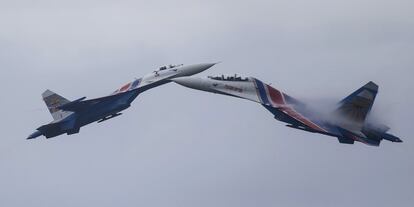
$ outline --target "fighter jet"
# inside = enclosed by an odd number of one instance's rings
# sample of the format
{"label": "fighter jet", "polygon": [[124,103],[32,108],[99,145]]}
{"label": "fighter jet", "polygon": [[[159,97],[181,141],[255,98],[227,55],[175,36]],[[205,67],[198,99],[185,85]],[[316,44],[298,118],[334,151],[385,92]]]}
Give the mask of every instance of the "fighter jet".
{"label": "fighter jet", "polygon": [[99,123],[121,115],[120,112],[130,107],[131,104],[139,94],[147,90],[169,82],[174,78],[193,75],[201,72],[215,65],[215,63],[208,63],[204,64],[198,64],[185,66],[183,65],[174,65],[164,66],[140,79],[137,79],[124,85],[108,96],[87,100],[83,97],[73,101],[70,101],[47,89],[42,95],[43,99],[47,106],[53,118],[51,123],[41,126],[26,139],[32,139],[42,135],[47,138],[51,138],[65,133],[68,135],[79,133],[81,127],[96,121]]}
{"label": "fighter jet", "polygon": [[401,139],[387,132],[390,128],[381,124],[372,124],[367,122],[366,118],[372,107],[378,91],[378,86],[373,82],[369,82],[338,103],[338,107],[327,116],[323,113],[311,109],[302,102],[272,87],[253,77],[245,78],[234,76],[223,76],[202,78],[196,77],[182,77],[173,79],[173,81],[181,85],[194,89],[236,97],[256,102],[263,106],[274,115],[274,118],[287,124],[286,126],[304,131],[336,137],[340,143],[347,144],[353,144],[357,141],[374,146],[378,146],[383,139],[393,142],[402,142]]}

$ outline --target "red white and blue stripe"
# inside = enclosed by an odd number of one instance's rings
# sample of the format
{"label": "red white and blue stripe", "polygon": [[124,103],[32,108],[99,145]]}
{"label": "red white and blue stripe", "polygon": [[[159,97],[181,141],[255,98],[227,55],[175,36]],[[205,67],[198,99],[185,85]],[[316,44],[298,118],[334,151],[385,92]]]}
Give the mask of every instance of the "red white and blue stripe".
{"label": "red white and blue stripe", "polygon": [[259,80],[255,79],[254,83],[256,84],[257,91],[259,98],[264,105],[271,106],[281,111],[294,119],[307,126],[317,131],[328,133],[328,131],[318,124],[308,118],[307,118],[293,108],[295,103],[290,103],[285,100],[290,99],[288,96],[276,89],[264,83]]}
{"label": "red white and blue stripe", "polygon": [[141,79],[137,79],[132,82],[130,82],[124,85],[120,88],[116,90],[113,94],[116,94],[125,92],[133,90],[138,88],[140,84],[142,79],[140,78]]}

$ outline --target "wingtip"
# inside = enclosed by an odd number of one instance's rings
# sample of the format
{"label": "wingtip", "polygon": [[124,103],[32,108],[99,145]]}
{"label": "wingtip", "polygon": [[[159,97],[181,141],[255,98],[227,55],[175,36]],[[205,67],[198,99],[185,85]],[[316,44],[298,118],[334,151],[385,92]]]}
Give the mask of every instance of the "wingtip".
{"label": "wingtip", "polygon": [[54,92],[48,89],[47,89],[42,93],[42,97],[47,97],[53,94],[54,94]]}
{"label": "wingtip", "polygon": [[378,90],[379,86],[374,82],[373,81],[369,81],[364,87],[369,89],[372,90]]}

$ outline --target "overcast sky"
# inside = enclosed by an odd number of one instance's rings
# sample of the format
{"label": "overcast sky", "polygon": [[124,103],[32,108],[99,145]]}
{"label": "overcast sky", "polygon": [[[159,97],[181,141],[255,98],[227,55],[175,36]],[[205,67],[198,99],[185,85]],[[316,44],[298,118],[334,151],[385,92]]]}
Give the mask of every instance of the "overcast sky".
{"label": "overcast sky", "polygon": [[[410,207],[414,205],[414,139],[412,131],[414,75],[414,0],[280,0],[138,1],[81,0],[61,1],[0,0],[0,85],[2,89],[0,113],[1,138],[0,143],[0,206],[15,207],[31,206],[35,207],[112,206],[184,207],[317,206],[341,206]],[[71,100],[86,96],[92,98],[107,95],[126,82],[142,76],[165,64],[214,62],[224,61],[198,76],[238,73],[247,76],[254,76],[295,97],[312,102],[337,101],[371,80],[381,85],[372,116],[392,127],[392,132],[403,139],[404,143],[398,144],[384,141],[379,148],[359,144],[342,146],[335,138],[294,130],[277,121],[262,107],[252,102],[191,90],[173,83],[150,90],[140,95],[124,115],[103,123],[89,125],[81,129],[79,134],[48,139],[24,140],[35,128],[52,120],[40,96],[44,90],[50,89]]]}

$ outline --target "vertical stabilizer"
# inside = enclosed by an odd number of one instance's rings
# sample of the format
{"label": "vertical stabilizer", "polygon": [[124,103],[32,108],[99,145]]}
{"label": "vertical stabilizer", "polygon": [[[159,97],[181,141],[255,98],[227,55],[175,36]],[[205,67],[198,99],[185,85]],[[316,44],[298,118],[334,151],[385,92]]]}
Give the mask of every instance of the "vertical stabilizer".
{"label": "vertical stabilizer", "polygon": [[335,112],[341,119],[343,119],[344,123],[342,123],[346,128],[356,130],[361,130],[364,124],[367,115],[370,111],[373,105],[376,96],[378,92],[378,85],[371,81],[351,94],[340,102],[339,106]]}
{"label": "vertical stabilizer", "polygon": [[71,114],[73,112],[63,111],[59,109],[58,108],[58,107],[70,102],[70,101],[55,93],[49,90],[46,90],[46,91],[42,93],[42,97],[50,112],[54,120],[59,120],[64,118]]}

